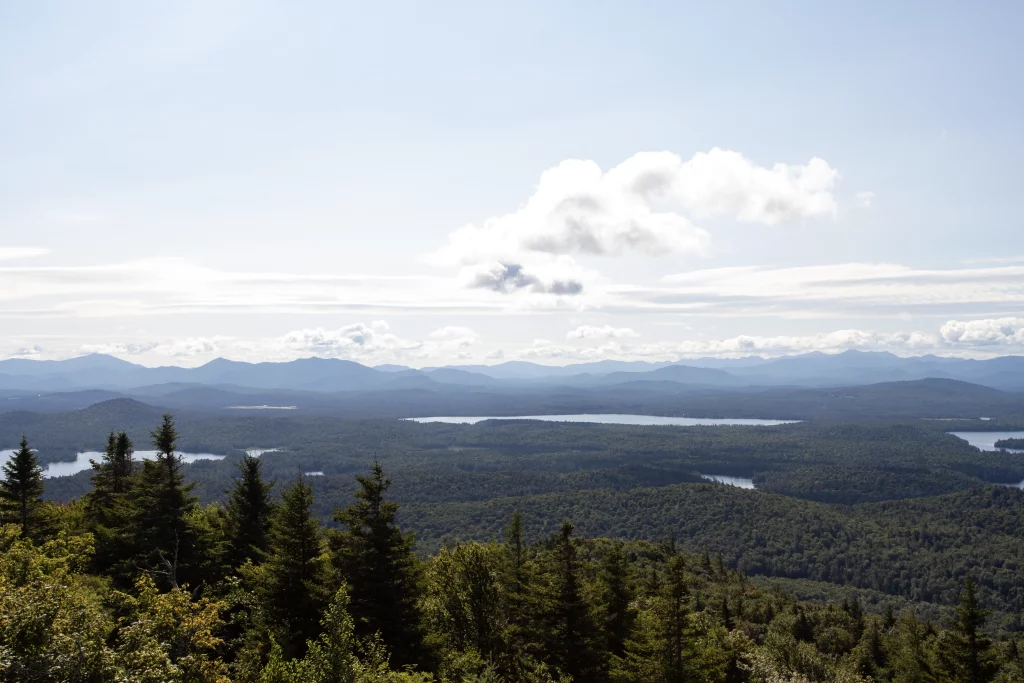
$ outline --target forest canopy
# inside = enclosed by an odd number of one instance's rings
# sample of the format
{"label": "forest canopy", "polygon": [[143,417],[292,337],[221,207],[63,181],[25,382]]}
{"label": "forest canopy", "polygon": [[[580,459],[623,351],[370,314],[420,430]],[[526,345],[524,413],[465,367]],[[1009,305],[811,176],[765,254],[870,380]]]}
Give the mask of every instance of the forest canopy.
{"label": "forest canopy", "polygon": [[[249,454],[239,461],[225,503],[201,504],[184,476],[175,421],[166,414],[149,436],[158,457],[139,463],[128,433],[109,433],[102,457],[93,464],[89,491],[79,500],[61,505],[41,499],[42,470],[28,440],[4,468],[1,490],[5,526],[0,537],[0,673],[7,681],[595,681],[1014,681],[1024,675],[1020,637],[994,624],[985,593],[970,576],[958,582],[944,620],[926,620],[912,607],[871,612],[857,600],[807,603],[776,589],[758,589],[725,554],[705,546],[687,553],[674,532],[650,541],[611,537],[589,538],[567,519],[537,530],[535,502],[527,498],[509,509],[492,541],[450,544],[424,556],[415,552],[416,539],[399,524],[409,513],[390,497],[392,481],[379,460],[350,481],[355,495],[333,511],[329,528],[320,522],[309,477],[273,483],[265,478],[262,460]],[[711,484],[678,484],[700,492],[725,489]],[[1004,531],[1015,532],[1009,512]],[[942,537],[920,537],[924,546]]]}

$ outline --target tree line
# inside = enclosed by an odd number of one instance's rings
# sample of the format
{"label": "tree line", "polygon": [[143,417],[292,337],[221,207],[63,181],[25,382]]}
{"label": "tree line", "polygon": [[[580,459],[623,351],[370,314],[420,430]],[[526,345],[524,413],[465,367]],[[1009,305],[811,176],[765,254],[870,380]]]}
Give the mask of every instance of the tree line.
{"label": "tree line", "polygon": [[61,505],[42,500],[42,470],[26,439],[4,468],[0,488],[4,526],[0,535],[0,681],[248,681],[264,683],[393,682],[567,682],[592,683],[789,681],[1006,682],[1024,678],[1024,645],[1009,635],[987,630],[987,614],[974,583],[965,581],[954,616],[945,625],[926,622],[913,613],[868,615],[858,602],[805,604],[782,592],[759,590],[709,549],[686,555],[672,535],[657,542],[580,538],[568,520],[535,541],[527,536],[523,512],[513,510],[499,539],[451,545],[424,559],[414,552],[414,537],[398,525],[399,506],[387,495],[392,484],[378,461],[357,478],[353,502],[334,511],[330,529],[318,521],[311,484],[301,477],[282,486],[265,479],[260,458],[244,456],[223,504],[201,505],[184,478],[173,418],[167,414],[151,435],[156,459],[137,462],[129,435],[110,433],[102,459],[93,463],[91,490],[79,501]]}

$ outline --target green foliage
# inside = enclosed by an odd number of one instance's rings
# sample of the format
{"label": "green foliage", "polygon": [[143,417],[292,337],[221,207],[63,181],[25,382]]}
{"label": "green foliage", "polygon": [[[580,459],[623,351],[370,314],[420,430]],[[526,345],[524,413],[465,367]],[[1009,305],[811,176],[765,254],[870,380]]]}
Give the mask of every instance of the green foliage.
{"label": "green foliage", "polygon": [[385,477],[380,462],[374,462],[370,476],[357,476],[359,487],[356,493],[356,502],[344,509],[335,511],[334,519],[345,527],[345,531],[333,532],[330,537],[334,566],[342,579],[351,586],[351,608],[358,633],[363,636],[378,635],[400,665],[417,663],[423,657],[418,648],[422,638],[419,631],[420,618],[418,606],[420,595],[418,563],[413,553],[414,537],[401,531],[396,522],[397,504],[384,499],[391,482]]}
{"label": "green foliage", "polygon": [[248,561],[259,562],[263,560],[269,548],[271,519],[274,508],[269,494],[273,484],[264,481],[262,477],[262,461],[248,452],[237,466],[241,475],[229,492],[229,499],[227,504],[228,530],[230,541],[230,562],[232,566],[239,566]]}
{"label": "green foliage", "polygon": [[[947,498],[889,502],[847,509],[709,484],[684,484],[632,490],[585,490],[470,504],[416,503],[398,508],[380,462],[360,478],[354,502],[335,513],[342,530],[323,530],[312,481],[297,479],[272,510],[260,460],[243,459],[228,505],[198,505],[183,478],[174,421],[167,415],[153,436],[161,457],[135,471],[128,435],[110,435],[104,458],[93,466],[92,489],[81,503],[39,506],[34,538],[25,536],[20,520],[0,528],[0,682],[334,683],[570,683],[747,683],[831,681],[846,683],[1012,683],[1024,678],[1024,658],[1018,633],[999,629],[986,608],[1018,604],[1020,582],[1021,493],[986,487]],[[440,548],[433,557],[418,559],[402,519],[430,529],[440,521],[484,540],[504,534],[504,542],[463,542]],[[813,600],[801,600],[777,587],[799,585],[791,578],[761,589],[744,577],[750,570],[873,586],[884,602],[851,588],[807,589]],[[959,604],[946,623],[914,612],[924,602],[893,602],[896,592],[947,603],[946,593],[960,586]],[[580,530],[613,538],[577,538],[573,522],[551,523],[562,516],[578,520]],[[897,619],[894,603],[907,609]]]}
{"label": "green foliage", "polygon": [[973,581],[969,579],[965,583],[955,617],[940,640],[939,649],[939,661],[945,680],[954,683],[985,683],[992,680],[998,671],[999,665],[990,640],[982,631],[988,614],[979,603],[976,587]]}
{"label": "green foliage", "polygon": [[3,477],[0,481],[0,502],[4,520],[19,524],[24,537],[39,537],[43,530],[43,522],[40,516],[42,505],[41,497],[44,491],[42,469],[39,465],[35,454],[28,444],[26,438],[22,437],[19,448],[2,467]]}
{"label": "green foliage", "polygon": [[84,498],[85,511],[88,525],[96,540],[95,569],[100,572],[115,571],[130,585],[128,564],[133,557],[138,508],[133,494],[136,482],[133,458],[133,444],[124,431],[117,435],[111,430],[102,460],[92,462],[92,489]]}
{"label": "green foliage", "polygon": [[176,452],[177,435],[172,415],[164,414],[161,425],[152,434],[153,444],[157,452],[155,460],[145,461],[139,478],[134,487],[134,544],[136,551],[134,562],[160,578],[164,584],[175,587],[191,580],[190,571],[199,561],[195,540],[187,521],[197,505],[197,500],[191,493],[192,486],[184,483],[182,460]]}
{"label": "green foliage", "polygon": [[890,502],[842,508],[713,484],[685,484],[676,486],[621,491],[602,490],[491,500],[487,502],[402,505],[402,522],[416,529],[421,547],[432,550],[446,542],[494,539],[517,508],[522,511],[526,537],[536,540],[552,530],[553,520],[569,518],[585,536],[656,540],[674,533],[687,552],[698,552],[702,546],[723,554],[728,565],[747,574],[807,579],[871,589],[921,602],[954,604],[962,575],[973,577],[989,606],[1016,613],[1024,603],[1024,544],[1024,492],[1006,487],[988,487],[943,497]]}
{"label": "green foliage", "polygon": [[545,579],[538,587],[539,614],[543,627],[540,631],[545,660],[574,680],[583,683],[600,680],[605,666],[596,619],[596,610],[584,594],[583,579],[573,539],[574,526],[567,519],[553,540],[553,546],[545,560],[548,567]]}
{"label": "green foliage", "polygon": [[328,599],[328,559],[319,523],[311,515],[313,497],[309,485],[301,477],[283,491],[282,498],[273,518],[269,556],[263,566],[264,578],[262,589],[266,607],[287,656],[302,655],[307,641],[314,639],[318,633],[320,617]]}
{"label": "green foliage", "polygon": [[680,683],[694,678],[697,672],[690,619],[690,604],[684,558],[674,552],[669,559],[664,582],[660,591],[648,601],[635,634],[626,641],[625,655],[614,660],[613,679],[624,683],[636,681],[664,681],[668,683]]}

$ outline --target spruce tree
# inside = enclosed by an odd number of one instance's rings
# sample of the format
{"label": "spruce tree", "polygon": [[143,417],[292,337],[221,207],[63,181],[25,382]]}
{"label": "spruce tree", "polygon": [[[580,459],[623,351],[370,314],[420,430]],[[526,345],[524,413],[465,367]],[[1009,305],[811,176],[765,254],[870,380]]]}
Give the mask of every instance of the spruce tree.
{"label": "spruce tree", "polygon": [[305,651],[306,641],[315,638],[319,631],[319,620],[329,598],[327,560],[319,522],[312,515],[313,494],[310,485],[300,476],[294,484],[285,489],[273,516],[270,536],[269,555],[263,566],[266,578],[266,606],[274,621],[280,628],[280,642],[288,658],[301,656]]}
{"label": "spruce tree", "polygon": [[[93,564],[97,571],[102,573],[127,562],[133,551],[133,527],[137,517],[136,510],[131,497],[134,480],[133,444],[124,431],[117,435],[111,430],[102,460],[98,462],[92,461],[93,473],[92,478],[93,490],[85,496],[86,519],[95,539],[96,547]],[[126,574],[127,567],[122,566],[121,574]]]}
{"label": "spruce tree", "polygon": [[0,482],[0,499],[5,504],[4,517],[20,526],[22,535],[27,538],[38,537],[42,530],[42,521],[40,514],[42,503],[41,498],[44,488],[41,468],[34,452],[29,446],[26,438],[22,437],[19,448],[2,467],[3,478]]}
{"label": "spruce tree", "polygon": [[392,654],[392,661],[399,666],[414,664],[422,660],[422,639],[418,604],[421,592],[418,578],[419,568],[413,551],[414,535],[402,533],[396,522],[398,504],[385,500],[385,494],[392,481],[386,478],[379,462],[374,462],[370,476],[357,476],[359,487],[356,493],[356,502],[344,509],[335,510],[334,519],[345,527],[345,531],[332,533],[330,538],[334,565],[341,578],[349,584],[351,600],[350,608],[359,636],[370,636],[379,632],[382,641]]}
{"label": "spruce tree", "polygon": [[927,626],[911,613],[907,613],[896,622],[889,649],[889,658],[892,664],[892,679],[894,683],[935,683],[936,677],[932,660],[926,644]]}
{"label": "spruce tree", "polygon": [[526,565],[526,550],[522,514],[517,509],[505,530],[505,548],[508,559],[505,585],[511,634],[515,640],[521,639],[528,620],[527,610],[528,604],[527,592],[528,584]]}
{"label": "spruce tree", "polygon": [[136,492],[136,546],[138,565],[156,575],[164,577],[168,585],[175,586],[188,577],[188,565],[197,561],[193,540],[189,531],[187,518],[197,507],[197,498],[190,494],[194,484],[185,485],[182,459],[176,452],[177,434],[173,417],[165,413],[161,424],[152,434],[156,456],[155,460],[144,462]]}
{"label": "spruce tree", "polygon": [[675,555],[670,558],[661,603],[658,610],[660,638],[662,642],[662,656],[663,680],[667,683],[680,683],[688,679],[690,658],[692,650],[689,643],[689,593],[685,573],[685,564],[682,556]]}
{"label": "spruce tree", "polygon": [[656,593],[647,603],[647,608],[640,611],[634,634],[626,643],[625,655],[613,658],[612,680],[623,683],[644,683],[651,681],[674,683],[697,679],[694,662],[695,658],[690,638],[689,607],[689,591],[685,573],[685,564],[681,555],[674,554],[669,557],[664,580]]}
{"label": "spruce tree", "polygon": [[629,574],[628,560],[620,542],[616,542],[605,557],[600,574],[601,594],[603,613],[603,627],[608,654],[615,656],[623,656],[625,649],[626,641],[632,630],[636,615],[631,603],[634,597]]}
{"label": "spruce tree", "polygon": [[863,676],[878,679],[889,678],[885,675],[888,664],[887,654],[883,647],[881,633],[878,623],[873,620],[870,625],[865,629],[860,642],[855,649],[857,671]]}
{"label": "spruce tree", "polygon": [[230,544],[229,561],[232,567],[240,566],[248,560],[258,563],[263,560],[269,548],[271,518],[273,510],[270,493],[273,484],[262,480],[262,462],[259,458],[247,453],[238,465],[241,476],[235,479],[233,488],[228,492],[230,497],[227,507],[229,542]]}
{"label": "spruce tree", "polygon": [[580,567],[572,536],[575,527],[566,519],[556,537],[551,557],[550,582],[543,606],[546,627],[542,636],[548,660],[577,683],[587,683],[602,679],[604,668],[603,653],[600,649],[599,633],[592,609],[584,597]]}
{"label": "spruce tree", "polygon": [[959,604],[939,646],[939,658],[946,679],[954,683],[986,683],[994,678],[998,670],[998,664],[991,640],[981,631],[988,616],[988,611],[982,608],[978,599],[976,584],[968,577],[961,593]]}

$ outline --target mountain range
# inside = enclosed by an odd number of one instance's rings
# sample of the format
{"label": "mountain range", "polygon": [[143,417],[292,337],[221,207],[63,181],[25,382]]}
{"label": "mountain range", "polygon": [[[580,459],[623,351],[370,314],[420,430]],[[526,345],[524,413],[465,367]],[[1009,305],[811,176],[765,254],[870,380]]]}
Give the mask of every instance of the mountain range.
{"label": "mountain range", "polygon": [[478,387],[515,389],[608,386],[633,382],[671,382],[697,387],[733,388],[756,387],[833,387],[936,378],[959,380],[1006,391],[1024,391],[1024,356],[1007,356],[984,360],[948,358],[935,356],[901,357],[885,352],[849,351],[837,354],[811,353],[771,359],[752,357],[737,359],[695,359],[676,362],[606,361],[553,367],[519,360],[492,365],[445,366],[417,369],[396,365],[372,367],[341,359],[308,358],[285,362],[249,363],[218,358],[194,369],[172,366],[149,368],[106,355],[94,354],[61,361],[14,359],[0,361],[0,390],[9,393],[96,390],[118,391],[146,389],[160,393],[162,384],[177,390],[198,386],[220,388],[237,393],[261,389],[332,392],[424,388]]}

